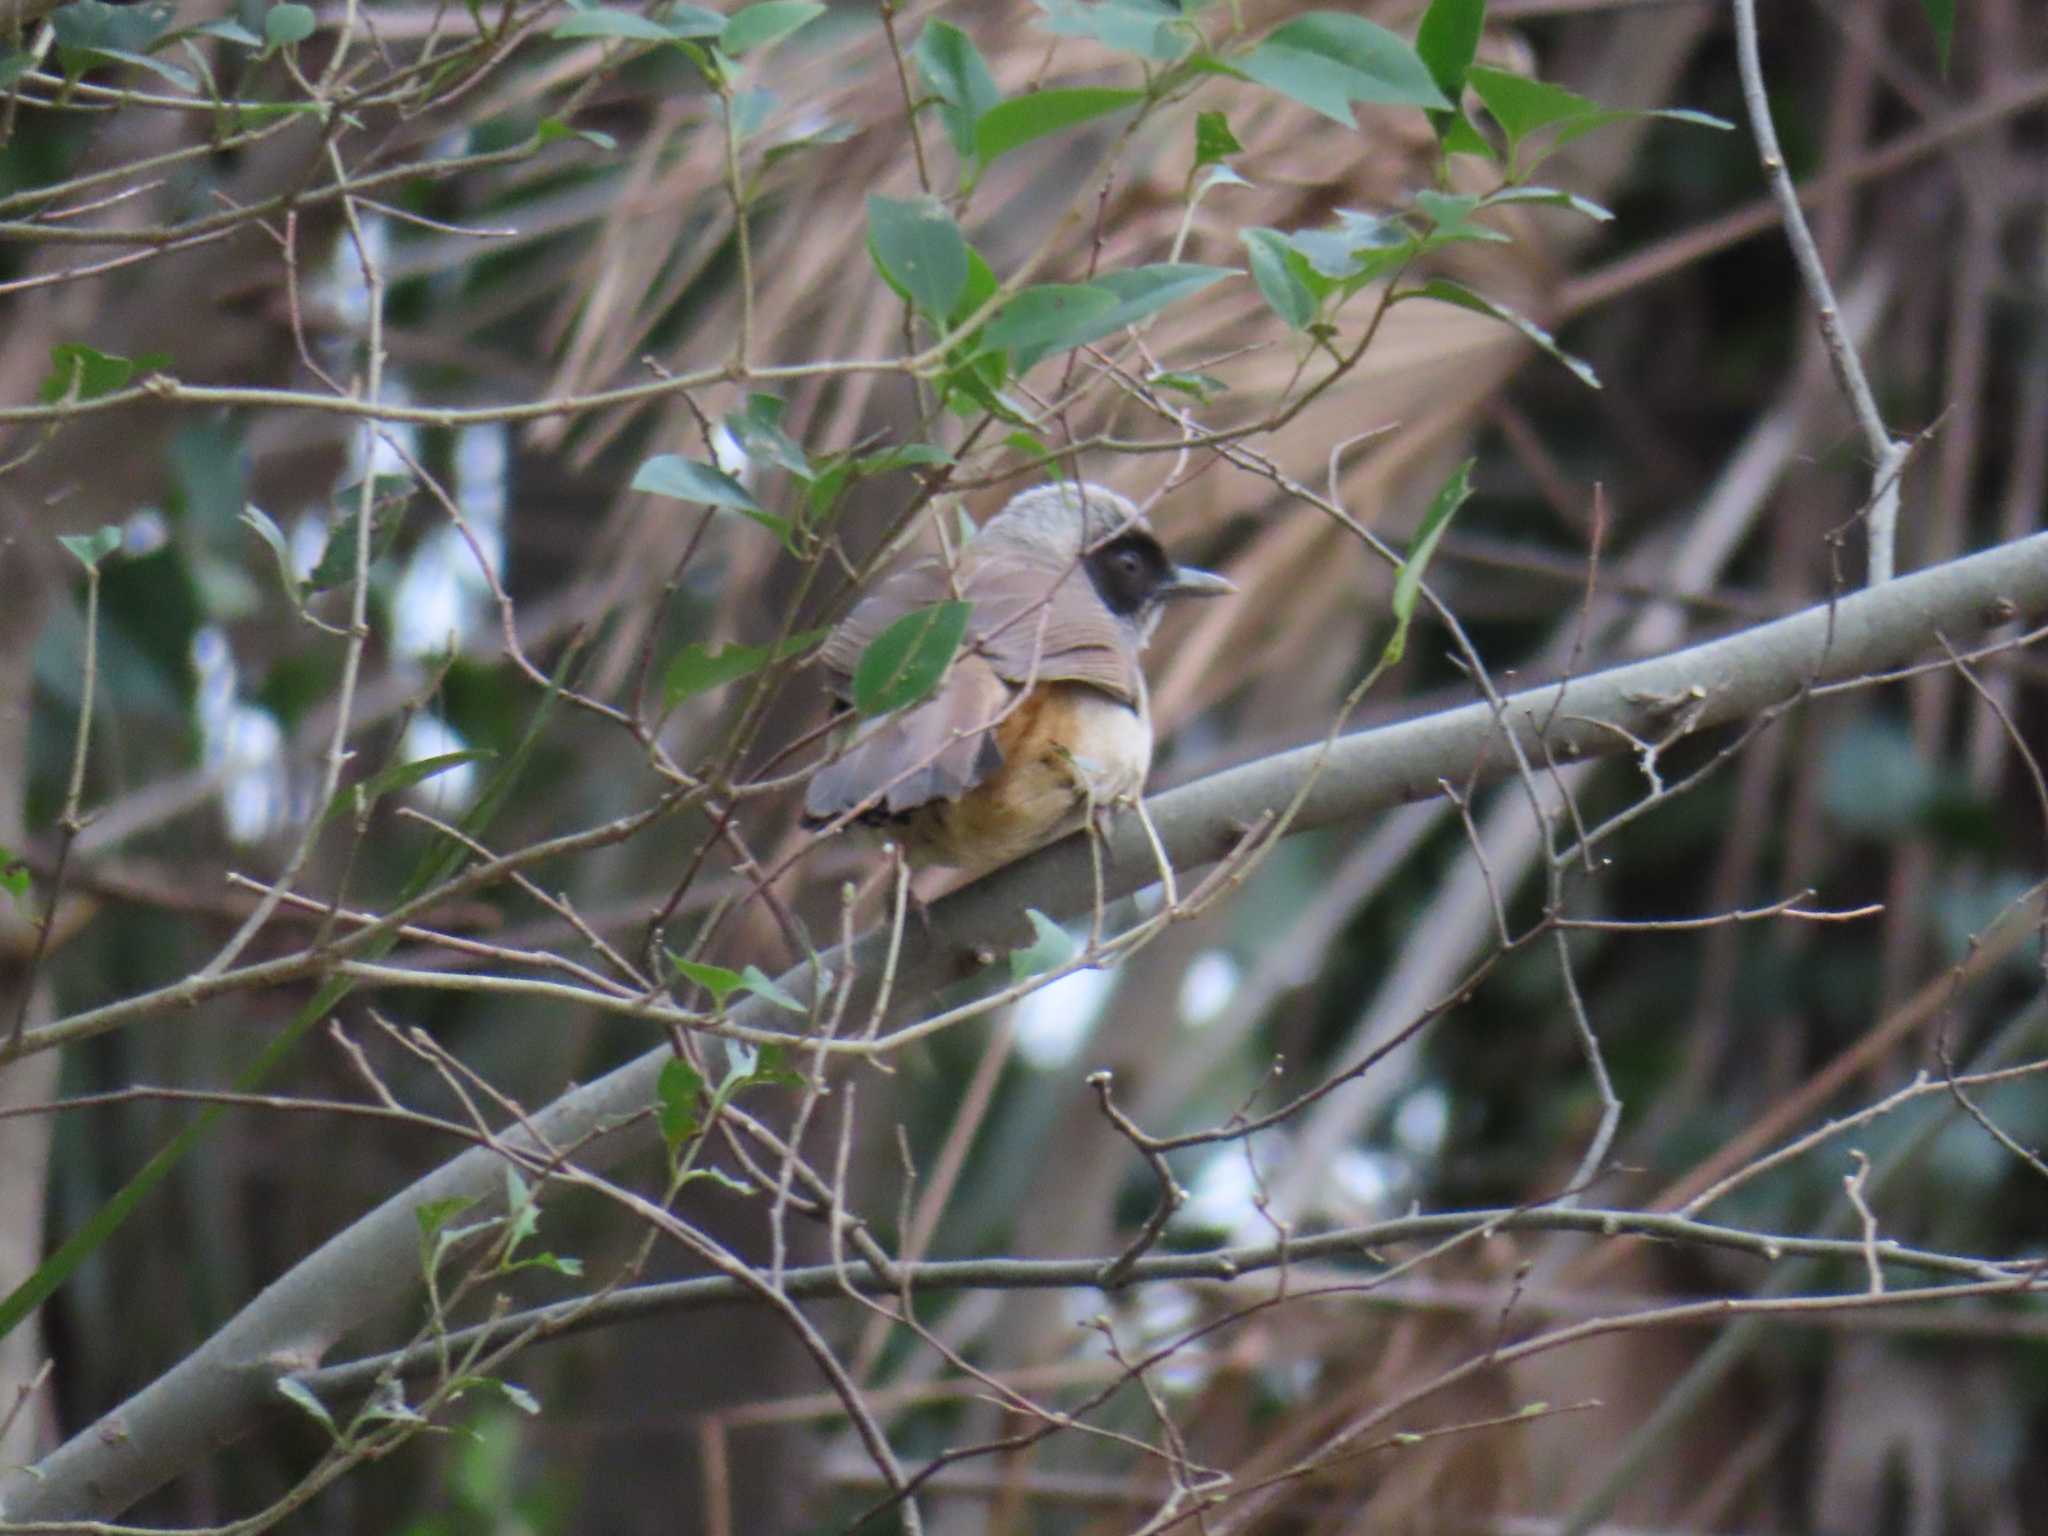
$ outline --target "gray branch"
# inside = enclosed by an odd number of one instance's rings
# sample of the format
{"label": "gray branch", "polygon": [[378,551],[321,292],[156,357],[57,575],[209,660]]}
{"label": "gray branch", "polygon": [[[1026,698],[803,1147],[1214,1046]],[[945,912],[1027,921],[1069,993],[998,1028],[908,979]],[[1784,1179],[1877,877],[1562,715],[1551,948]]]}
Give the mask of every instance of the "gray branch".
{"label": "gray branch", "polygon": [[[1684,651],[1509,695],[1499,721],[1484,703],[1341,738],[1329,749],[1306,747],[1225,772],[1157,797],[1149,808],[1175,867],[1193,869],[1221,859],[1260,818],[1280,812],[1321,764],[1290,830],[1301,831],[1359,819],[1437,793],[1438,781],[1501,777],[1513,769],[1508,730],[1534,760],[1613,755],[1667,734],[1682,715],[1695,730],[1750,718],[1788,704],[1809,687],[1868,677],[2021,618],[2048,610],[2048,533],[2005,545]],[[478,1148],[386,1200],[279,1278],[186,1359],[36,1465],[0,1484],[0,1516],[21,1521],[112,1516],[258,1425],[279,1407],[278,1378],[314,1369],[345,1333],[397,1310],[419,1289],[417,1207],[456,1195],[479,1202],[472,1219],[503,1201],[499,1154]],[[917,1002],[1025,939],[1023,908],[1070,916],[1088,908],[1094,888],[1088,849],[1077,837],[1009,867],[935,906],[929,931],[910,925],[897,971],[897,995]],[[532,1120],[554,1147],[581,1142],[579,1164],[601,1170],[651,1146],[655,1131],[643,1112],[653,1101],[665,1046],[561,1097]],[[1107,883],[1113,896],[1149,882],[1154,864],[1141,829],[1128,817],[1112,831]],[[873,934],[827,964],[871,976],[880,968],[880,941]],[[752,999],[734,1017],[749,1026],[776,1028],[774,1010]],[[782,984],[804,994],[811,980],[801,967]]]}

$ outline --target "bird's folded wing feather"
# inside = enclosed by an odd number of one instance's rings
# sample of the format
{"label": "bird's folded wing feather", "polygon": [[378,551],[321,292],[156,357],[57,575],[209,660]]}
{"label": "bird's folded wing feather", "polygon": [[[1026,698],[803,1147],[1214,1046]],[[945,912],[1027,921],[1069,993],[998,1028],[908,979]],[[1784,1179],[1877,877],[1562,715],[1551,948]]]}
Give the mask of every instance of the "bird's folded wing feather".
{"label": "bird's folded wing feather", "polygon": [[1053,682],[1083,682],[1135,706],[1140,688],[1136,663],[1119,623],[1100,601],[1079,565],[1007,559],[999,564],[969,558],[952,579],[943,561],[922,559],[882,579],[829,637],[820,654],[843,697],[864,651],[889,625],[911,611],[958,596],[974,604],[961,650],[931,696],[913,707],[863,723],[842,752],[814,774],[805,800],[805,819],[818,823],[862,807],[896,816],[934,801],[955,800],[988,779],[1003,762],[993,728],[1004,716],[1018,687]]}
{"label": "bird's folded wing feather", "polygon": [[857,730],[842,752],[815,771],[806,792],[805,819],[820,823],[859,809],[896,816],[931,802],[957,799],[992,775],[1003,761],[992,728],[1009,706],[1013,692],[981,656],[961,655],[931,697],[907,709],[868,721]]}

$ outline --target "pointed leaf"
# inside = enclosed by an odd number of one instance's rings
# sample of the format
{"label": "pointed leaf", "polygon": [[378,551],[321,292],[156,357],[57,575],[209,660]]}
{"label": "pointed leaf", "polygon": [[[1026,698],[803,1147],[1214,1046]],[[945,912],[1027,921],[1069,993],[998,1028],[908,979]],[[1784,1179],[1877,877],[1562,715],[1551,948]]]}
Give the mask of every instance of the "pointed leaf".
{"label": "pointed leaf", "polygon": [[415,1217],[422,1240],[432,1240],[455,1217],[475,1203],[472,1197],[452,1196],[441,1199],[424,1202],[415,1207]]}
{"label": "pointed leaf", "polygon": [[1470,69],[1469,82],[1508,138],[1511,151],[1531,134],[1550,125],[1593,115],[1601,110],[1598,104],[1565,88],[1503,70],[1481,66]]}
{"label": "pointed leaf", "polygon": [[914,705],[931,693],[944,675],[965,636],[973,604],[954,599],[916,609],[889,625],[868,645],[856,665],[853,679],[854,703],[861,714],[873,717]]}
{"label": "pointed leaf", "polygon": [[1274,229],[1255,227],[1242,230],[1240,235],[1248,250],[1252,277],[1271,308],[1291,329],[1304,330],[1315,317],[1318,308],[1316,299],[1289,262],[1287,238]]}
{"label": "pointed leaf", "polygon": [[679,1057],[673,1057],[664,1064],[657,1078],[657,1119],[663,1138],[672,1154],[697,1133],[701,1123],[699,1102],[704,1084],[701,1074],[688,1062]]}
{"label": "pointed leaf", "polygon": [[1464,88],[1466,73],[1474,61],[1484,26],[1486,0],[1432,0],[1418,25],[1415,49],[1441,93],[1455,106]]}
{"label": "pointed leaf", "polygon": [[922,196],[901,201],[871,193],[867,200],[870,252],[879,270],[928,317],[940,324],[951,314],[969,279],[969,248],[948,210],[934,197]]}
{"label": "pointed leaf", "polygon": [[277,564],[285,591],[296,607],[300,602],[300,590],[295,568],[295,561],[287,538],[274,521],[252,502],[246,506],[240,516],[240,521],[257,533],[270,549]]}
{"label": "pointed leaf", "polygon": [[719,46],[728,54],[736,58],[750,51],[772,45],[824,14],[827,7],[812,0],[760,0],[734,13],[726,23],[719,39]]}
{"label": "pointed leaf", "polygon": [[806,480],[812,478],[811,466],[801,448],[782,428],[785,403],[774,395],[756,392],[749,395],[745,409],[726,414],[724,425],[750,458],[771,462]]}
{"label": "pointed leaf", "polygon": [[279,1393],[327,1430],[337,1442],[341,1439],[340,1431],[329,1409],[303,1382],[292,1376],[284,1376],[277,1379],[276,1388]]}
{"label": "pointed leaf", "polygon": [[1070,87],[1035,91],[1000,103],[982,115],[975,124],[975,153],[983,165],[1022,145],[1104,115],[1135,105],[1146,98],[1143,91],[1103,87]]}
{"label": "pointed leaf", "polygon": [[[322,554],[303,584],[305,592],[319,593],[351,585],[356,579],[362,509],[361,486],[348,486],[336,495],[336,505],[347,510],[331,525]],[[408,477],[382,474],[371,485],[369,558],[373,565],[387,554],[400,533],[415,485]]]}
{"label": "pointed leaf", "polygon": [[728,968],[706,963],[689,961],[672,957],[671,963],[675,973],[704,988],[710,995],[715,1009],[722,1009],[728,996],[742,985],[742,974]]}
{"label": "pointed leaf", "polygon": [[1352,103],[1450,110],[1454,104],[1441,92],[1417,52],[1392,32],[1358,16],[1335,12],[1313,12],[1282,25],[1234,64],[1243,74],[1348,127],[1354,126]]}
{"label": "pointed leaf", "polygon": [[1108,292],[1118,301],[1115,308],[1095,322],[1102,328],[1083,339],[1088,340],[1140,323],[1170,305],[1204,289],[1221,279],[1243,275],[1235,269],[1190,263],[1162,263],[1100,274],[1089,285]]}
{"label": "pointed leaf", "polygon": [[1116,310],[1119,300],[1107,290],[1090,285],[1053,284],[1025,288],[1003,306],[982,332],[985,346],[1011,351],[1019,375],[1044,357],[1078,344],[1066,339]]}
{"label": "pointed leaf", "polygon": [[795,552],[793,525],[786,519],[764,510],[737,480],[718,469],[675,455],[659,455],[642,463],[631,483],[632,489],[683,501],[738,511],[774,534],[783,545]]}
{"label": "pointed leaf", "polygon": [[60,343],[51,348],[51,370],[39,385],[38,396],[42,403],[55,404],[68,399],[90,400],[109,395],[125,387],[138,372],[152,372],[167,365],[169,359],[163,354],[151,354],[133,359],[103,352],[79,343]]}
{"label": "pointed leaf", "polygon": [[811,1011],[807,1006],[754,965],[749,963],[741,972],[740,981],[741,988],[786,1011],[806,1015]]}
{"label": "pointed leaf", "polygon": [[941,103],[939,116],[956,153],[965,161],[975,154],[975,125],[983,115],[1001,102],[1001,93],[982,55],[968,34],[948,22],[935,19],[928,22],[913,51],[912,58],[925,85]]}
{"label": "pointed leaf", "polygon": [[89,535],[58,535],[58,542],[89,571],[96,570],[102,560],[119,548],[122,542],[121,528],[107,524]]}
{"label": "pointed leaf", "polygon": [[1220,163],[1229,156],[1243,152],[1243,147],[1233,134],[1223,113],[1219,111],[1198,112],[1195,137],[1195,167]]}
{"label": "pointed leaf", "polygon": [[631,485],[632,489],[683,501],[704,504],[749,513],[759,513],[763,510],[743,485],[721,470],[675,455],[659,455],[644,462],[636,472]]}
{"label": "pointed leaf", "polygon": [[1404,626],[1411,620],[1420,586],[1430,560],[1451,519],[1472,494],[1470,477],[1477,460],[1467,459],[1456,469],[1439,490],[1425,515],[1397,576],[1390,604],[1398,622]]}
{"label": "pointed leaf", "polygon": [[1482,199],[1481,206],[1523,203],[1566,207],[1598,222],[1610,222],[1614,216],[1610,210],[1579,195],[1554,188],[1525,185],[1505,188]]}
{"label": "pointed leaf", "polygon": [[1067,932],[1035,908],[1026,908],[1025,915],[1032,925],[1035,937],[1031,944],[1010,950],[1009,959],[1012,982],[1016,982],[1057,969],[1069,963],[1077,952],[1077,944]]}
{"label": "pointed leaf", "polygon": [[749,676],[774,662],[806,651],[825,637],[825,629],[815,629],[795,634],[777,644],[755,646],[732,644],[713,652],[703,641],[691,642],[668,664],[663,676],[664,706],[670,708],[688,698]]}
{"label": "pointed leaf", "polygon": [[1509,325],[1565,366],[1591,388],[1601,388],[1598,376],[1590,365],[1560,347],[1550,333],[1526,317],[1449,279],[1437,278],[1399,295],[1403,299],[1417,297],[1433,299],[1488,316]]}

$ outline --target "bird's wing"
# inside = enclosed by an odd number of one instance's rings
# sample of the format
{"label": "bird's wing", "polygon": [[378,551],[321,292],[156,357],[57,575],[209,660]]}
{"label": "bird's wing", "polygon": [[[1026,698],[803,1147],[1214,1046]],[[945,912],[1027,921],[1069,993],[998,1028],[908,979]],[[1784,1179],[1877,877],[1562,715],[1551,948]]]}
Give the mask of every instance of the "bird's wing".
{"label": "bird's wing", "polygon": [[1014,691],[979,654],[961,654],[931,696],[910,708],[870,720],[857,729],[845,748],[813,774],[805,798],[804,819],[817,824],[863,808],[876,814],[901,815],[933,801],[956,800],[991,776],[1003,761],[993,728],[1012,702]]}
{"label": "bird's wing", "polygon": [[1125,625],[1102,602],[1084,570],[1074,564],[1055,566],[1012,560],[999,565],[977,565],[969,570],[962,593],[976,603],[967,643],[986,657],[999,675],[1015,684],[1064,681],[1088,684],[1136,707],[1142,688],[1137,660]]}
{"label": "bird's wing", "polygon": [[807,821],[825,822],[860,807],[895,816],[934,801],[955,800],[991,777],[1004,761],[993,727],[1004,718],[1019,687],[1061,681],[1086,683],[1136,706],[1142,685],[1126,635],[1079,568],[1023,559],[976,561],[969,556],[954,574],[936,557],[916,561],[883,578],[830,635],[820,654],[842,698],[866,647],[904,613],[958,596],[974,604],[962,648],[930,697],[910,708],[862,723],[841,753],[814,773],[804,802]]}

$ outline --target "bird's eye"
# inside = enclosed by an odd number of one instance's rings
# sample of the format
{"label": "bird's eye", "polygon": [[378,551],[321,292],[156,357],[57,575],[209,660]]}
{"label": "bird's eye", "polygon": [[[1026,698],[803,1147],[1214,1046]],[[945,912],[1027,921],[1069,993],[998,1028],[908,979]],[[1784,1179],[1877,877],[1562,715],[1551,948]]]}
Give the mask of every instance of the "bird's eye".
{"label": "bird's eye", "polygon": [[1124,572],[1134,576],[1140,573],[1143,563],[1137,551],[1130,549],[1118,551],[1117,557],[1119,568]]}

